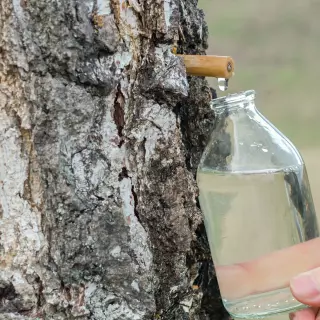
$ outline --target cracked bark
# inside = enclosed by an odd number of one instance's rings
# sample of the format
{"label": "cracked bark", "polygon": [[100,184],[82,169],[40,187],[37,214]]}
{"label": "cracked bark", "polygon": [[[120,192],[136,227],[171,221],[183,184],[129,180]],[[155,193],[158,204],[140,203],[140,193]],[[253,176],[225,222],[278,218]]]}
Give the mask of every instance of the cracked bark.
{"label": "cracked bark", "polygon": [[212,263],[198,204],[195,171],[214,119],[208,104],[212,93],[203,78],[186,78],[183,62],[169,51],[175,39],[179,38],[179,51],[191,54],[204,54],[206,47],[207,29],[202,11],[197,9],[195,0],[143,1],[17,0],[2,0],[0,4],[0,279],[0,319],[93,319],[97,320],[172,319],[222,319],[227,315],[221,305]]}

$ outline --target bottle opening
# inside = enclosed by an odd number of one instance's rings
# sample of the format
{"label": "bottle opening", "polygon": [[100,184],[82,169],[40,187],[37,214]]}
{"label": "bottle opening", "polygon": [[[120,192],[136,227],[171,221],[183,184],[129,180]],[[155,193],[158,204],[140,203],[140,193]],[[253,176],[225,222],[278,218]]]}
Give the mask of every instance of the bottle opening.
{"label": "bottle opening", "polygon": [[254,90],[246,90],[248,91],[243,91],[238,93],[230,94],[229,95],[218,98],[211,101],[211,106],[214,110],[218,110],[221,108],[225,108],[226,106],[230,106],[234,104],[237,104],[241,102],[248,102],[254,100],[256,94]]}

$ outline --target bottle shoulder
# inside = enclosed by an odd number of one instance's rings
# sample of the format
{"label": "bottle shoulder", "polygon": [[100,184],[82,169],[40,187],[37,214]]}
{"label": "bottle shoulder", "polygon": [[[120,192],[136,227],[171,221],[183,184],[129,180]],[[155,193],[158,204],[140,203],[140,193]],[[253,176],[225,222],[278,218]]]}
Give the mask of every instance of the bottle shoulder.
{"label": "bottle shoulder", "polygon": [[303,160],[299,152],[292,142],[267,119],[260,113],[256,110],[242,110],[241,112],[233,113],[223,116],[217,118],[213,131],[204,152],[200,163],[200,167],[207,167],[216,170],[224,169],[224,170],[244,172],[245,171],[276,170],[288,167],[303,165]]}

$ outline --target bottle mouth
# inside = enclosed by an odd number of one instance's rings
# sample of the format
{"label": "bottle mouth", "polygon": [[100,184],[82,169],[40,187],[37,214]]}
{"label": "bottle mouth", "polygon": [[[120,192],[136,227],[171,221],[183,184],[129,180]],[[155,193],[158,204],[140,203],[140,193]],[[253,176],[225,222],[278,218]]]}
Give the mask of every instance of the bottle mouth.
{"label": "bottle mouth", "polygon": [[248,91],[243,91],[238,93],[230,94],[226,96],[220,97],[212,100],[210,104],[211,108],[215,110],[218,110],[227,106],[235,104],[242,102],[248,102],[254,100],[256,94],[255,90],[246,90]]}

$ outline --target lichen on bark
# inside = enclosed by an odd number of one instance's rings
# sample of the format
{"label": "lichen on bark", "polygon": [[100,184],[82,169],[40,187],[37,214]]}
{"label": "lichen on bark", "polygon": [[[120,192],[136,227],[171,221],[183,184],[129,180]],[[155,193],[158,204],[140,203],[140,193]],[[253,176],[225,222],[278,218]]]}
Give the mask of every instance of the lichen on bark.
{"label": "lichen on bark", "polygon": [[220,303],[213,267],[197,200],[195,170],[214,119],[209,104],[211,94],[205,79],[188,78],[181,59],[170,52],[176,39],[182,53],[205,54],[207,30],[202,11],[197,9],[195,0],[168,1],[106,0],[89,1],[71,0],[2,0],[0,6],[0,258],[0,319],[109,319],[221,319],[226,315]]}

